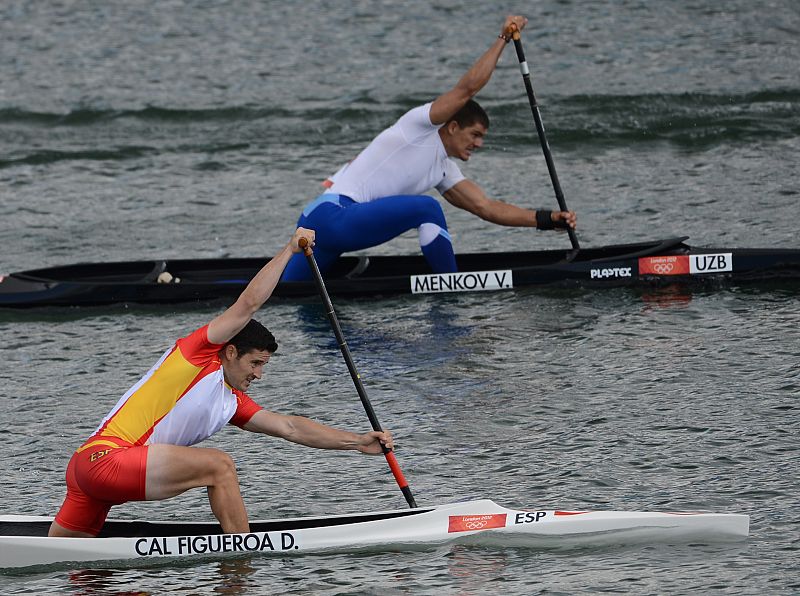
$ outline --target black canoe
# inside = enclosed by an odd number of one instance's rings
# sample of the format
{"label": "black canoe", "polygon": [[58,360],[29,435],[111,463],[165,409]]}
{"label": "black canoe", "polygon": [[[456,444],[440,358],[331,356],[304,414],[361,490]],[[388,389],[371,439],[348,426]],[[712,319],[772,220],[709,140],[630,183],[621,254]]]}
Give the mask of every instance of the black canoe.
{"label": "black canoe", "polygon": [[[577,253],[570,250],[558,250],[461,254],[457,256],[459,274],[431,275],[423,256],[344,256],[324,277],[330,295],[342,297],[370,297],[403,294],[472,291],[551,285],[580,287],[638,285],[660,285],[676,283],[739,282],[800,279],[800,249],[750,249],[696,248],[685,243],[686,237],[649,242],[580,249]],[[269,258],[183,259],[77,264],[17,272],[0,277],[0,307],[83,306],[119,303],[160,303],[203,302],[234,299]],[[295,298],[317,296],[317,289],[313,281],[305,282],[281,282],[273,294],[278,297]]]}

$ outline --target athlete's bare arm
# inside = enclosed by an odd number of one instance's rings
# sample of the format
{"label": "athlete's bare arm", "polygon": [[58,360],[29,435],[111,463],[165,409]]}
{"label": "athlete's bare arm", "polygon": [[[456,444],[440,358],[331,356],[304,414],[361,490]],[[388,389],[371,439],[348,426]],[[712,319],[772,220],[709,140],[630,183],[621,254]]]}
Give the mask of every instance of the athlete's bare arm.
{"label": "athlete's bare arm", "polygon": [[[457,207],[465,210],[485,220],[496,224],[508,226],[535,227],[537,223],[535,210],[522,208],[511,204],[489,198],[479,185],[468,179],[459,182],[447,191],[443,195],[448,202]],[[551,211],[552,222],[566,221],[571,228],[576,228],[576,214],[572,211]]]}
{"label": "athlete's bare arm", "polygon": [[281,277],[282,273],[293,253],[301,252],[298,243],[300,238],[306,238],[313,247],[314,231],[303,228],[297,228],[292,238],[278,255],[274,256],[256,275],[250,282],[234,304],[210,323],[208,329],[208,340],[212,343],[225,343],[235,336],[249,321],[257,310],[268,300]]}
{"label": "athlete's bare arm", "polygon": [[390,432],[386,430],[382,432],[371,431],[367,433],[359,434],[337,429],[300,416],[290,416],[264,410],[260,410],[242,427],[246,430],[266,434],[307,446],[324,449],[357,450],[363,453],[376,455],[382,453],[381,444],[389,448],[393,449],[393,440]]}
{"label": "athlete's bare arm", "polygon": [[[506,44],[505,40],[498,37],[491,46],[473,65],[461,78],[452,89],[436,98],[431,107],[430,114],[431,122],[436,125],[445,123],[488,83]],[[509,27],[514,23],[521,31],[528,22],[525,17],[513,15],[506,17],[501,33],[508,31]]]}

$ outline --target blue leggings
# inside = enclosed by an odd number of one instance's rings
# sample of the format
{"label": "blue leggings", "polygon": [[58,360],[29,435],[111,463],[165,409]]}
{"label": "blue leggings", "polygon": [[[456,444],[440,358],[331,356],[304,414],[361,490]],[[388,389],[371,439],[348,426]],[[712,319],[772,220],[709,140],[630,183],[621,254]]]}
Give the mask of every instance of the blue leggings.
{"label": "blue leggings", "polygon": [[[399,195],[380,198],[366,203],[358,203],[343,195],[323,194],[306,208],[298,221],[298,225],[315,231],[315,257],[321,271],[325,272],[342,253],[364,249],[382,244],[413,228],[420,228],[422,252],[434,273],[457,272],[455,258],[443,211],[437,200],[430,196],[420,195]],[[282,276],[283,281],[305,281],[311,279],[311,271],[303,253],[293,255]]]}

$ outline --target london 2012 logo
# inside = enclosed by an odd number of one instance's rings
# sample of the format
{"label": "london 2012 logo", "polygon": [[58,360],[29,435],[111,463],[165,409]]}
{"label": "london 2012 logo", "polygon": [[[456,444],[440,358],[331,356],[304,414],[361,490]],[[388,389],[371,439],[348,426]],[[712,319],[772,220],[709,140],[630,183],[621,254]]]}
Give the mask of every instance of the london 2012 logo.
{"label": "london 2012 logo", "polygon": [[655,275],[664,276],[685,275],[689,274],[689,266],[688,257],[684,255],[673,255],[669,256],[659,256],[639,258],[638,268],[640,275]]}
{"label": "london 2012 logo", "polygon": [[449,516],[448,533],[485,530],[493,528],[501,528],[506,526],[506,520],[507,514],[484,514],[480,515],[471,515]]}

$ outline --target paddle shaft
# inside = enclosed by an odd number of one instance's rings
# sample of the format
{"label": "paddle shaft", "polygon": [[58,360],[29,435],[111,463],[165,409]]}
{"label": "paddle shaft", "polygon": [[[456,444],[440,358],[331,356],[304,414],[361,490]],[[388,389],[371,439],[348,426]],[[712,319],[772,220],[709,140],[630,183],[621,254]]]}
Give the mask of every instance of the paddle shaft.
{"label": "paddle shaft", "polygon": [[[303,249],[314,277],[321,297],[325,306],[327,315],[356,389],[374,431],[382,432],[382,428],[374,411],[355,365],[348,346],[344,337],[339,323],[312,250],[304,238],[300,238],[300,245]],[[406,500],[411,508],[417,507],[414,497],[392,450],[381,444],[384,455],[392,473]]]}
{"label": "paddle shaft", "polygon": [[[522,46],[519,28],[513,27],[512,36],[522,75],[536,128],[556,197],[559,207],[563,211],[568,211],[556,170],[535,95],[529,70]],[[571,228],[567,228],[572,247],[577,250],[580,248],[575,231]]]}

